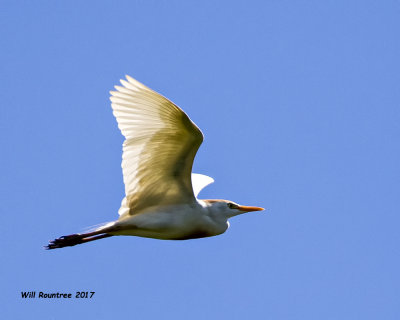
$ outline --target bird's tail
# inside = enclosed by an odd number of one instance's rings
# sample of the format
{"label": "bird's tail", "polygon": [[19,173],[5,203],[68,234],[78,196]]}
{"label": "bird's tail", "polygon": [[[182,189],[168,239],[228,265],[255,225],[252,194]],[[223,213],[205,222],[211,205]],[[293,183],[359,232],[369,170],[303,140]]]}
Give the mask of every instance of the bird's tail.
{"label": "bird's tail", "polygon": [[64,236],[61,237],[51,241],[50,240],[48,245],[43,248],[48,249],[46,250],[61,248],[69,246],[75,246],[75,245],[84,243],[112,236],[112,234],[104,233],[104,231],[93,231],[95,232],[91,232],[79,234],[75,234]]}

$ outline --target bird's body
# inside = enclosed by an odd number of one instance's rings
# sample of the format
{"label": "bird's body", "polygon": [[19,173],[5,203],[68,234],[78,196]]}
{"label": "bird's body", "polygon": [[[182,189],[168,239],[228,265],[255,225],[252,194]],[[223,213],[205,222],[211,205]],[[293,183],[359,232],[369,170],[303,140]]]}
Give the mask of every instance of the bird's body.
{"label": "bird's body", "polygon": [[144,237],[167,240],[182,240],[214,236],[225,232],[229,225],[227,219],[217,213],[203,201],[201,200],[188,204],[174,205],[151,209],[147,212],[133,216],[114,222],[111,228],[116,230],[110,234],[117,235],[127,235]]}
{"label": "bird's body", "polygon": [[181,109],[167,99],[127,75],[127,81],[121,80],[123,87],[116,86],[117,91],[111,91],[112,108],[120,129],[126,139],[123,145],[122,167],[126,195],[121,204],[118,220],[105,224],[90,232],[61,237],[50,242],[46,249],[61,248],[116,235],[127,235],[169,240],[182,240],[214,236],[225,232],[229,226],[228,218],[246,212],[263,210],[263,208],[241,206],[226,200],[198,200],[197,195],[204,187],[213,182],[213,179],[204,175],[191,173],[194,157],[203,140],[203,135],[200,130]]}

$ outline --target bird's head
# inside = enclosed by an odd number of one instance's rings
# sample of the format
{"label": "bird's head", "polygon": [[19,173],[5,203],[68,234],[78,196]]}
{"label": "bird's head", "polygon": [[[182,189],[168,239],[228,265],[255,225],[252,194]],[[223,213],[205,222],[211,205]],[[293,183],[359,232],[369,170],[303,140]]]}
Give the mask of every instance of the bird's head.
{"label": "bird's head", "polygon": [[261,211],[265,210],[264,208],[260,207],[250,206],[246,206],[240,205],[232,201],[226,200],[203,200],[213,211],[223,215],[227,218],[228,218],[248,212],[257,211]]}

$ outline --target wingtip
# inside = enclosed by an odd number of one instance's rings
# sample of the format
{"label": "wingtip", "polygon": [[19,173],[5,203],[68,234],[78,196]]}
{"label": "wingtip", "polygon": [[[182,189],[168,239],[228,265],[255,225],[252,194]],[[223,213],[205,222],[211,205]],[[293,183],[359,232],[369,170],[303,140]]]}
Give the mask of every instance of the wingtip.
{"label": "wingtip", "polygon": [[[134,88],[141,89],[148,89],[145,85],[140,82],[132,77],[128,75],[125,75],[128,85],[129,86],[133,86]],[[127,87],[126,84],[125,87]]]}
{"label": "wingtip", "polygon": [[123,87],[127,89],[131,89],[131,90],[135,88],[130,82],[123,79],[120,80],[120,81]]}

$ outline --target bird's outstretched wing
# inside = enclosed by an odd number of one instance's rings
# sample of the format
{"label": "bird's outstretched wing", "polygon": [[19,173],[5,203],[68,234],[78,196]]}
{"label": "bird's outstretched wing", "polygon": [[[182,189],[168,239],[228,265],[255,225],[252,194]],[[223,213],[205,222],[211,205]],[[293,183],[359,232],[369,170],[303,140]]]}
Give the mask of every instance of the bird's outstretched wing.
{"label": "bird's outstretched wing", "polygon": [[192,183],[194,195],[197,198],[202,189],[203,189],[210,184],[214,182],[214,179],[208,176],[201,174],[192,173],[191,177],[192,179]]}
{"label": "bird's outstretched wing", "polygon": [[126,139],[123,144],[122,166],[126,197],[123,200],[119,214],[124,216],[141,213],[154,206],[189,203],[195,200],[191,182],[191,173],[194,157],[203,140],[203,136],[200,130],[179,107],[164,97],[130,77],[126,75],[127,81],[121,80],[123,87],[115,86],[116,91],[111,91],[111,97],[113,113],[117,120],[119,129]]}

